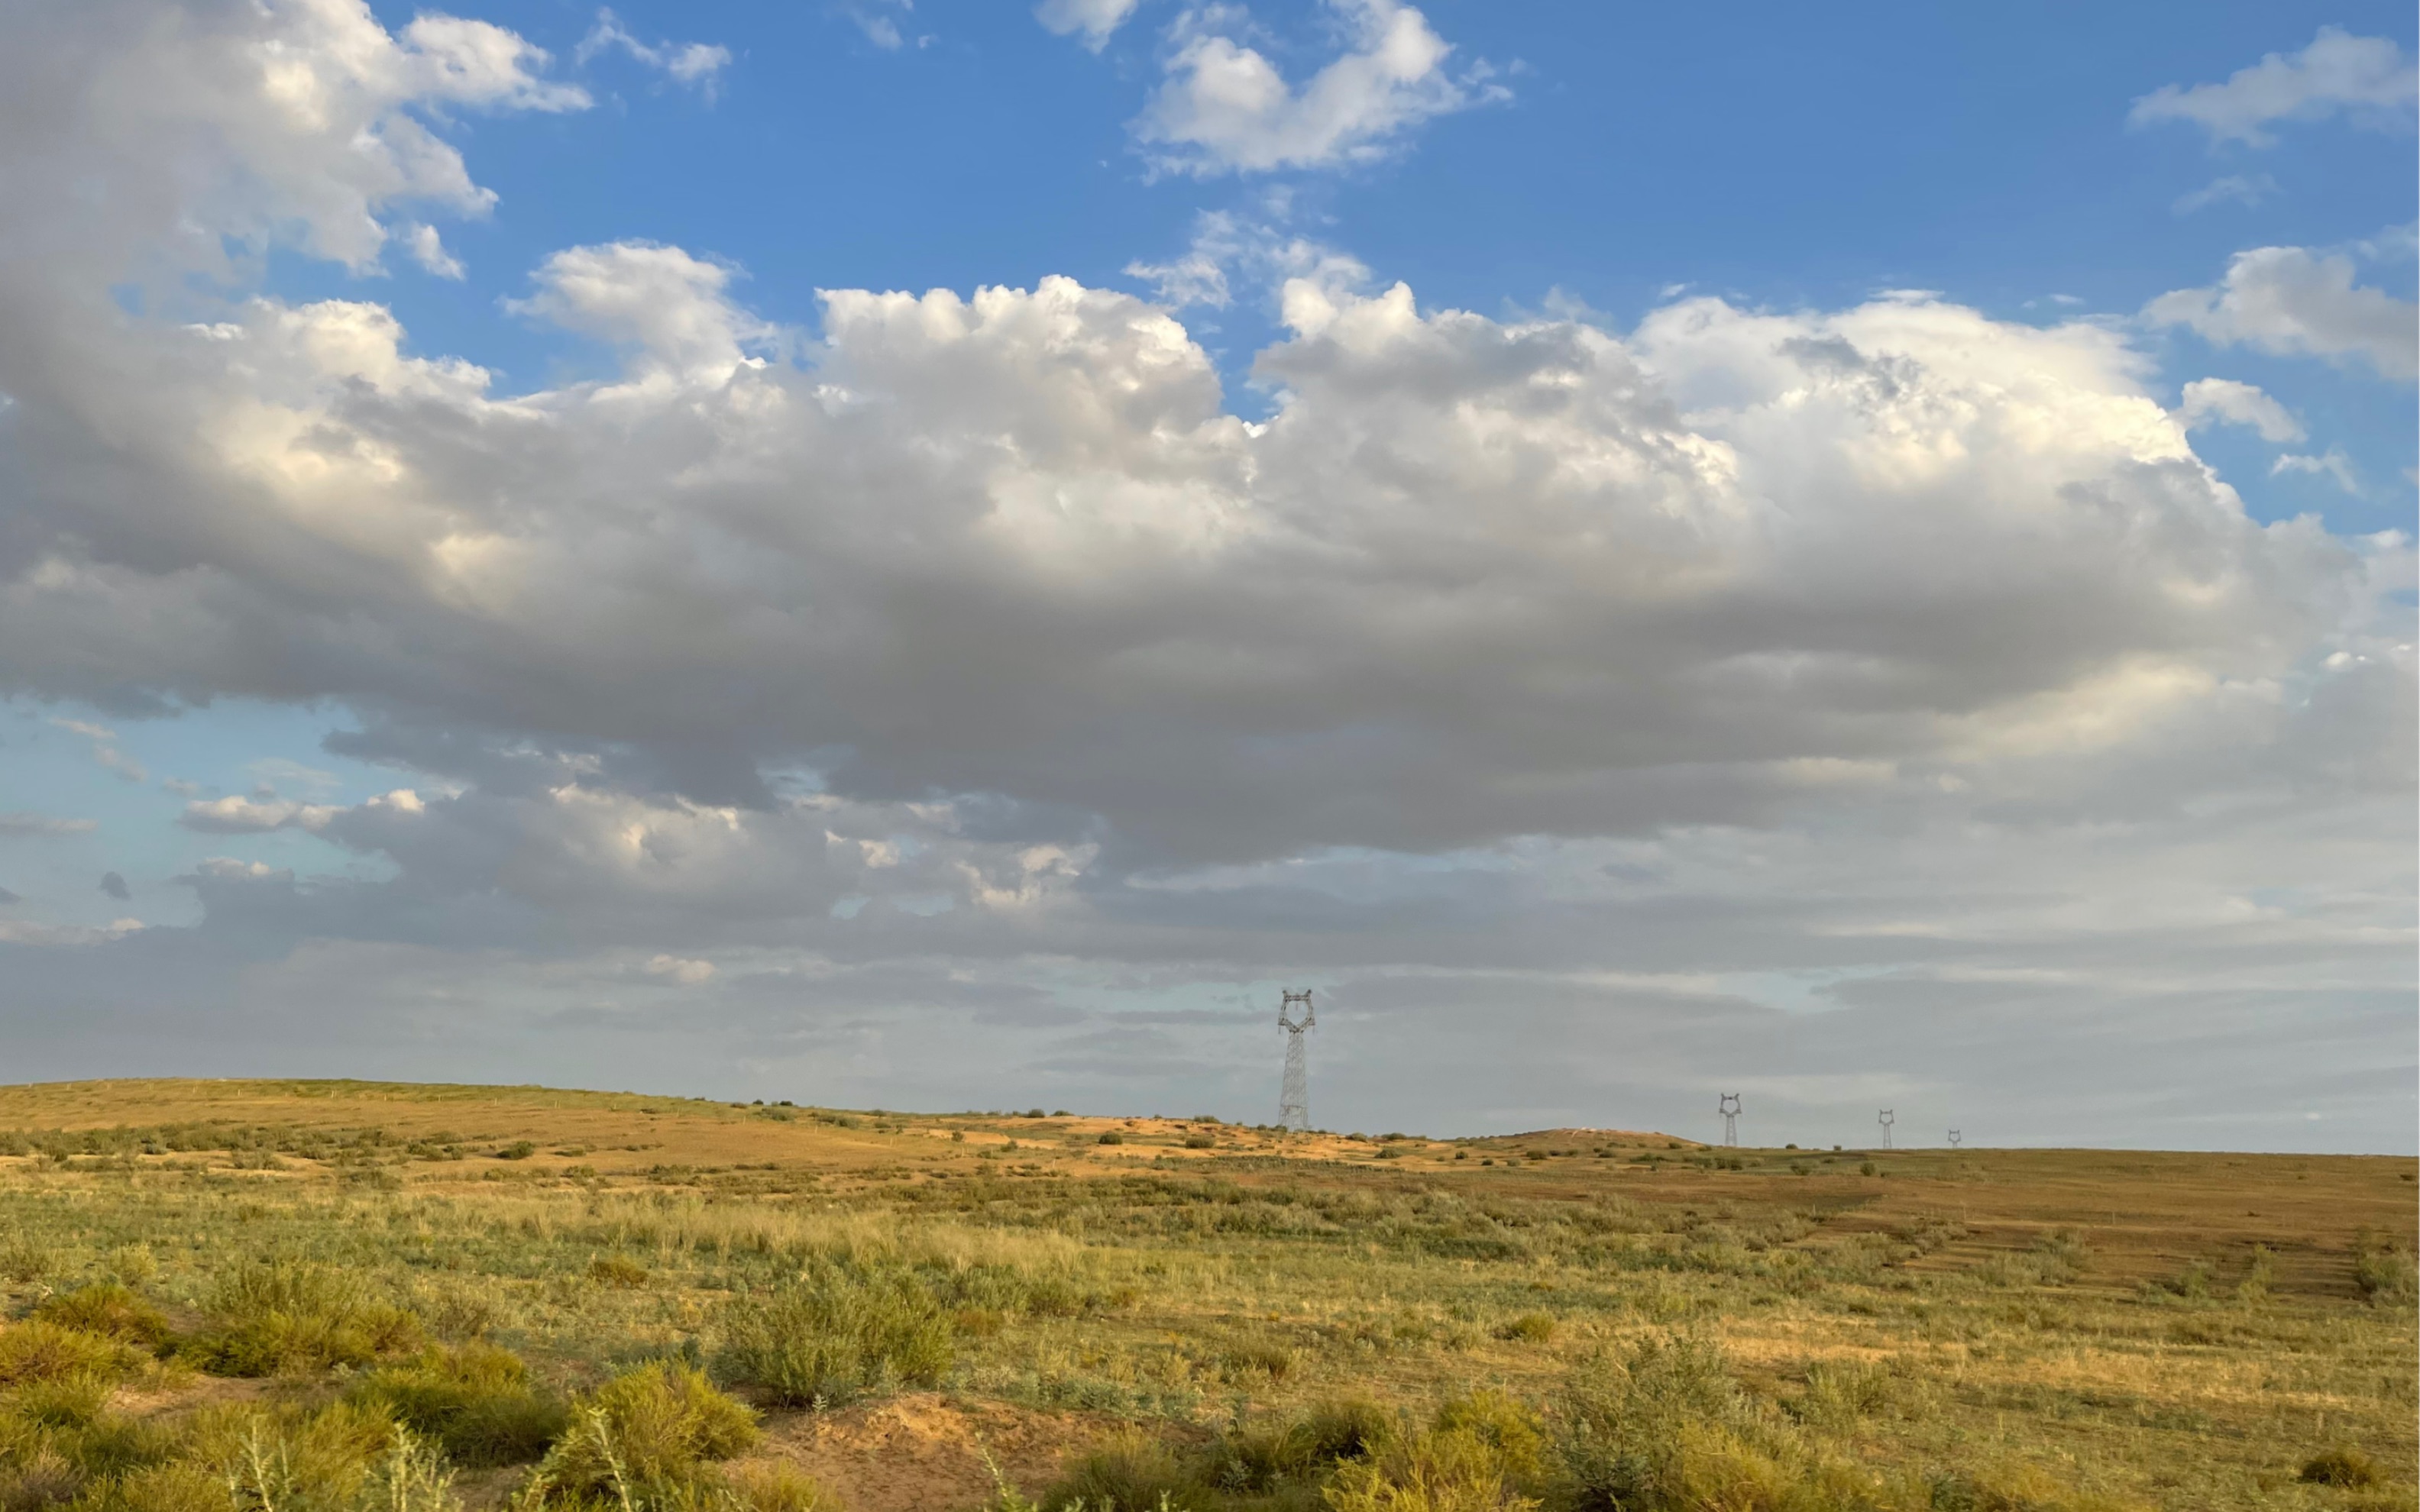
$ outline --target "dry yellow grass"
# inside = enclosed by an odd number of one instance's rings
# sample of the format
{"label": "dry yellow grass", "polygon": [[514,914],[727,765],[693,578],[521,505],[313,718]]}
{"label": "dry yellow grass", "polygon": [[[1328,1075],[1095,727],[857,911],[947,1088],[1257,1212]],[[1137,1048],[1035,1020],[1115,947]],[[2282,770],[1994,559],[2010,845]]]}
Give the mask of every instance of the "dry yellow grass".
{"label": "dry yellow grass", "polygon": [[[1576,1363],[1664,1329],[1709,1332],[1759,1396],[1820,1427],[1845,1452],[1892,1473],[2008,1461],[2162,1507],[2352,1505],[2295,1477],[2304,1456],[2342,1442],[2392,1467],[2380,1506],[2409,1503],[2419,1350],[2408,1298],[2365,1292],[2356,1254],[2410,1256],[2416,1235],[2412,1159],[2055,1150],[1898,1151],[1862,1175],[1863,1151],[1721,1151],[1648,1133],[1563,1130],[1474,1141],[1295,1136],[1190,1119],[845,1112],[553,1089],[304,1082],[127,1081],[0,1088],[0,1124],[28,1148],[0,1162],[0,1245],[25,1234],[62,1273],[105,1274],[140,1248],[172,1305],[196,1295],[214,1267],[260,1249],[340,1257],[431,1318],[483,1317],[567,1384],[632,1351],[696,1347],[722,1298],[814,1257],[905,1266],[976,1288],[1014,1276],[1017,1300],[961,1306],[959,1365],[942,1392],[775,1424],[768,1453],[806,1463],[865,1511],[981,1499],[971,1435],[996,1436],[1027,1477],[1125,1419],[1190,1435],[1234,1411],[1280,1412],[1342,1394],[1417,1405],[1479,1381],[1546,1403]],[[1841,1365],[1866,1370],[1871,1403],[1827,1418],[1815,1381]],[[923,1504],[882,1490],[885,1476],[912,1478]],[[16,1284],[20,1305],[53,1277]]]}

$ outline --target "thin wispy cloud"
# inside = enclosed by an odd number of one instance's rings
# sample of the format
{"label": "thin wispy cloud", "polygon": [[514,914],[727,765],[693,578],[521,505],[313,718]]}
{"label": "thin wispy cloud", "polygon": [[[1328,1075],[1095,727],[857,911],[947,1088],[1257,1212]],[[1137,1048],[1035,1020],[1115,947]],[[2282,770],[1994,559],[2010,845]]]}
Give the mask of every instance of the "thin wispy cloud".
{"label": "thin wispy cloud", "polygon": [[2232,142],[2257,148],[2274,144],[2273,127],[2288,121],[2317,121],[2341,116],[2361,127],[2408,124],[2420,99],[2420,75],[2394,39],[2381,37],[2356,37],[2336,26],[2322,26],[2310,44],[2294,54],[2272,54],[2220,83],[2164,85],[2135,101],[2128,118],[2135,126],[2184,121],[2204,128],[2214,144]]}

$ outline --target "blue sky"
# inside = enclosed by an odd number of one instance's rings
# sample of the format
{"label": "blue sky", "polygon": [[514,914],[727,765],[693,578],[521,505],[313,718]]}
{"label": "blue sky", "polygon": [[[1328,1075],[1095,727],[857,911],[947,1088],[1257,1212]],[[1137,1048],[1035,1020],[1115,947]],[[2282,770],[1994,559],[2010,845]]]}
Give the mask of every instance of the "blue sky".
{"label": "blue sky", "polygon": [[[1371,1126],[1677,1125],[1734,1083],[1804,1141],[1888,1098],[1993,1139],[2408,1149],[2413,1125],[2412,774],[2415,37],[2410,7],[1759,8],[1325,4],[463,5],[460,19],[356,0],[111,0],[80,16],[0,20],[12,270],[0,295],[0,960],[34,1075],[265,1069],[609,1081],[885,1104],[1214,1105],[1248,1117],[1275,1090],[1264,998],[1297,980],[1328,993],[1322,1097]],[[2103,1057],[2055,1050],[2113,1038],[2171,1067],[2149,1121]],[[1500,1018],[1478,1077],[1458,1035]]]}
{"label": "blue sky", "polygon": [[[400,265],[383,294],[427,349],[468,355],[531,387],[599,362],[551,334],[496,317],[552,249],[631,238],[675,241],[744,268],[746,302],[770,319],[812,328],[818,287],[961,288],[1068,274],[1088,284],[1134,285],[1125,269],[1177,255],[1205,209],[1264,221],[1273,188],[1295,200],[1283,225],[1342,248],[1430,301],[1492,314],[1569,299],[1625,326],[1682,285],[1783,308],[1838,305],[1887,287],[1929,287],[2008,319],[2047,321],[2080,310],[2123,318],[2166,290],[2210,283],[2242,247],[2371,242],[2413,220],[2409,130],[2331,118],[2281,124],[2269,146],[2220,143],[2189,123],[2128,125],[2129,106],[2164,85],[2218,82],[2271,53],[2293,54],[2325,24],[2413,47],[2409,8],[2196,7],[2189,25],[2164,8],[1876,8],[1854,20],[1785,6],[1732,14],[1688,7],[1431,6],[1427,12],[1462,64],[1487,63],[1509,98],[1430,120],[1365,167],[1198,177],[1153,173],[1127,130],[1157,81],[1170,5],[1143,6],[1096,55],[1044,30],[1017,7],[859,7],[901,31],[896,48],[870,40],[848,8],[617,7],[623,26],[644,39],[716,38],[735,54],[709,100],[616,53],[592,60],[598,109],[576,115],[462,119],[456,131],[501,203],[494,217],[447,229],[470,273],[458,284]],[[2316,509],[2349,530],[2397,525],[2410,511],[2397,473],[2413,463],[2407,393],[2241,350],[2218,354],[2180,333],[2176,371],[2239,378],[2291,397],[2376,486],[2368,499],[2301,473],[2273,484],[2239,467],[2255,510],[2271,517]],[[1254,13],[1273,58],[1303,77],[1333,56],[1335,21],[1311,6]],[[595,25],[588,6],[524,4],[480,12],[567,58]],[[1216,342],[1237,381],[1273,325],[1265,298],[1219,314]],[[298,294],[362,292],[343,269],[295,261],[277,281]],[[2366,281],[2410,299],[2414,267],[2407,252],[2366,271]],[[2178,203],[2231,179],[2245,190],[2182,211]]]}

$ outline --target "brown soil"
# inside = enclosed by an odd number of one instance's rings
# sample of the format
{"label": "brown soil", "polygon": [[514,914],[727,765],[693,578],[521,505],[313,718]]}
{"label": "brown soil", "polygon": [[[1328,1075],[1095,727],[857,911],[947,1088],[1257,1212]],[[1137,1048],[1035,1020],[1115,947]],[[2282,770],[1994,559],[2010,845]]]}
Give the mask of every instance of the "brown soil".
{"label": "brown soil", "polygon": [[921,1392],[839,1412],[778,1414],[768,1421],[766,1447],[752,1459],[779,1459],[794,1465],[836,1493],[849,1512],[962,1512],[981,1506],[995,1491],[993,1465],[1008,1483],[1030,1495],[1039,1493],[1060,1475],[1065,1463],[1112,1430],[1114,1424],[1072,1413],[1046,1412]]}

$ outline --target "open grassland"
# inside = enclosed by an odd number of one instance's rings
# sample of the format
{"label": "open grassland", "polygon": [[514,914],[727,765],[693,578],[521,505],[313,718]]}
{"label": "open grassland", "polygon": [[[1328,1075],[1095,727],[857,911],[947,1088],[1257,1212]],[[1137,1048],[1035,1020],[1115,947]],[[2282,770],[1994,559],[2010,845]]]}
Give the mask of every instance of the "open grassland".
{"label": "open grassland", "polygon": [[1564,1130],[1483,1140],[1280,1134],[1205,1119],[856,1112],[541,1089],[309,1082],[119,1082],[0,1088],[0,1512],[442,1512],[447,1506],[735,1512],[1332,1508],[1770,1509],[2408,1508],[2415,1505],[2414,1162],[2403,1159],[2048,1151],[1720,1151],[1655,1134]]}

